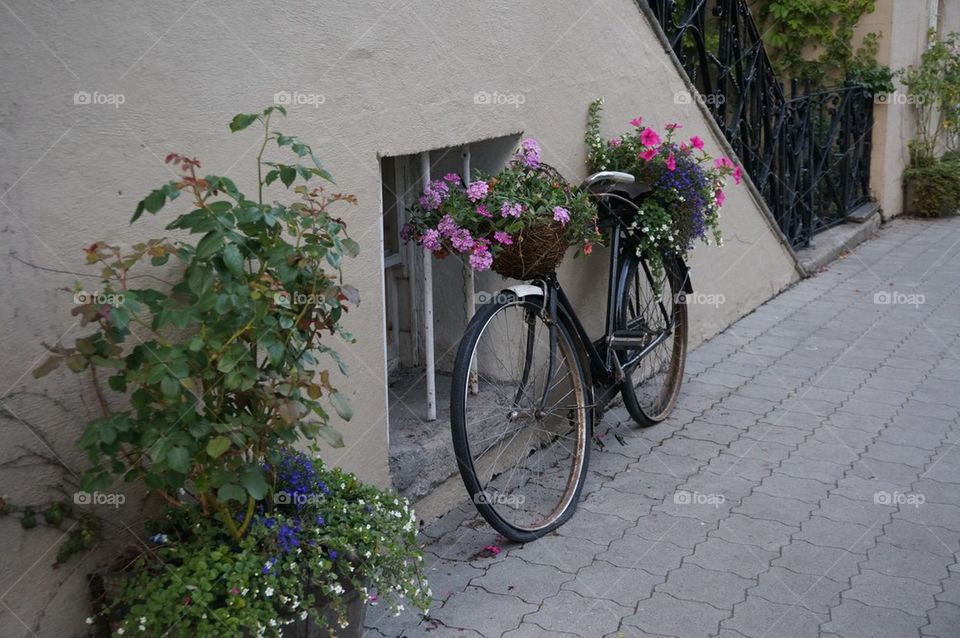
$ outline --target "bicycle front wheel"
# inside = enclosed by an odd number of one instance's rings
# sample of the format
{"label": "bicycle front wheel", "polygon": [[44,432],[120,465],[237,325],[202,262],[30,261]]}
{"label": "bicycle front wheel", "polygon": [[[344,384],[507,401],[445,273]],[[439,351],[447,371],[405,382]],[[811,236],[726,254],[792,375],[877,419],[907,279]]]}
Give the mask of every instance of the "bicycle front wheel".
{"label": "bicycle front wheel", "polygon": [[472,319],[460,343],[453,374],[451,397],[451,422],[454,448],[461,477],[476,507],[490,525],[509,540],[528,543],[558,527],[573,514],[583,485],[589,456],[592,410],[587,406],[590,394],[571,333],[561,320],[555,326],[553,347],[542,295],[517,298],[511,294],[482,307]]}
{"label": "bicycle front wheel", "polygon": [[[621,388],[621,394],[627,411],[640,426],[647,427],[663,421],[672,411],[680,392],[687,349],[687,311],[683,294],[685,269],[679,259],[663,254],[661,269],[655,272],[643,258],[632,258],[626,266],[621,281],[619,326],[623,329],[648,334],[650,344],[655,344],[645,352],[640,360],[627,374]],[[642,352],[628,350],[622,358],[626,361]]]}

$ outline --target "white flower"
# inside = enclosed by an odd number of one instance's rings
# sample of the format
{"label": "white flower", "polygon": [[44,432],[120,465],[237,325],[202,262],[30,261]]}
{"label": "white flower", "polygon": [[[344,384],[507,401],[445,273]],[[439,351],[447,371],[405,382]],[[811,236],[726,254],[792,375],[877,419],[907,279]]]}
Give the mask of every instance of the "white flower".
{"label": "white flower", "polygon": [[94,623],[95,622],[93,617],[88,617],[85,619],[85,623],[89,625]]}
{"label": "white flower", "polygon": [[274,594],[274,589],[271,587],[267,587],[265,591],[264,590],[264,594],[266,597],[270,597]]}
{"label": "white flower", "polygon": [[118,635],[122,635],[125,633],[125,629],[121,627],[119,628],[118,628],[116,632]]}
{"label": "white flower", "polygon": [[273,627],[277,626],[277,621],[274,619],[270,619],[268,622],[268,624],[272,627]]}
{"label": "white flower", "polygon": [[309,614],[307,614],[309,613],[305,610],[301,612],[300,617],[301,620],[306,620]]}

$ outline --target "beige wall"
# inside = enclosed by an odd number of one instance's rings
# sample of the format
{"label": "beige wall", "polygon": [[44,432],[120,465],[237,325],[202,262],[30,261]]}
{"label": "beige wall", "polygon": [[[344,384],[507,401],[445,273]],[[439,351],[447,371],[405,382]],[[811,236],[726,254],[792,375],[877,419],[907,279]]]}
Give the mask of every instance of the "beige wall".
{"label": "beige wall", "polygon": [[[37,383],[27,373],[43,356],[42,341],[70,340],[81,331],[70,320],[71,295],[57,290],[89,275],[80,248],[101,237],[128,244],[159,233],[173,210],[130,227],[127,222],[137,199],[170,176],[160,158],[174,150],[198,156],[206,172],[233,174],[245,189],[252,189],[255,134],[228,134],[226,123],[234,113],[260,110],[281,90],[323,94],[323,105],[294,107],[281,129],[310,141],[345,191],[356,192],[362,204],[345,216],[364,253],[344,273],[362,291],[363,303],[347,320],[359,343],[341,347],[354,372],[346,388],[357,406],[354,421],[342,427],[348,447],[330,452],[330,459],[376,483],[388,485],[378,158],[524,131],[542,142],[545,158],[573,180],[583,176],[582,132],[586,106],[595,95],[607,97],[606,128],[612,136],[637,114],[658,125],[675,119],[687,123],[683,133],[704,135],[715,152],[718,144],[696,106],[674,104],[673,94],[684,86],[632,1],[614,0],[588,8],[545,2],[359,2],[345,3],[192,1],[105,3],[13,0],[0,27],[0,48],[4,61],[0,86],[0,188],[2,365],[0,391],[5,409],[0,420],[0,492],[19,504],[37,503],[74,490],[66,482],[85,467],[73,444],[83,423],[96,414],[87,379],[58,372]],[[0,518],[0,636],[79,636],[87,605],[83,576],[119,545],[135,541],[122,527],[141,518],[134,493],[129,493],[128,504],[119,510],[101,510],[111,542],[57,570],[50,569],[59,533],[45,529],[23,534],[14,520]],[[731,189],[723,215],[726,247],[697,249],[692,260],[696,289],[727,297],[724,306],[693,308],[693,342],[714,334],[799,277],[792,260],[745,187]],[[596,288],[597,271],[582,261],[564,267],[573,297]],[[77,90],[125,96],[121,107],[73,104]],[[475,105],[477,91],[523,95],[521,107]],[[43,454],[49,461],[35,464],[29,453]]]}

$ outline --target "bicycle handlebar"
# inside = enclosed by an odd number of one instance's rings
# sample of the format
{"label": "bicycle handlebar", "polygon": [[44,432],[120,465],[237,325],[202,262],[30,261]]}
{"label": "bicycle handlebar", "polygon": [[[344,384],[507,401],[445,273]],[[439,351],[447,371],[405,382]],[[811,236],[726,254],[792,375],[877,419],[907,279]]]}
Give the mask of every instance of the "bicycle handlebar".
{"label": "bicycle handlebar", "polygon": [[620,184],[632,184],[636,181],[634,176],[628,173],[613,171],[600,171],[587,177],[582,184],[583,188],[588,188],[600,182],[607,181]]}

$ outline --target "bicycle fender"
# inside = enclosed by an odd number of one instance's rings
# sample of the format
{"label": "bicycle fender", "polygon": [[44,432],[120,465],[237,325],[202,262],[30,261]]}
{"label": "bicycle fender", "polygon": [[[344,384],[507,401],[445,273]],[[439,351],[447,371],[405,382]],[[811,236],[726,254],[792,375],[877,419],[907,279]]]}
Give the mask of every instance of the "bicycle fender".
{"label": "bicycle fender", "polygon": [[535,295],[546,296],[544,288],[529,284],[518,284],[501,290],[500,294],[512,293],[514,295],[518,298],[522,298]]}

